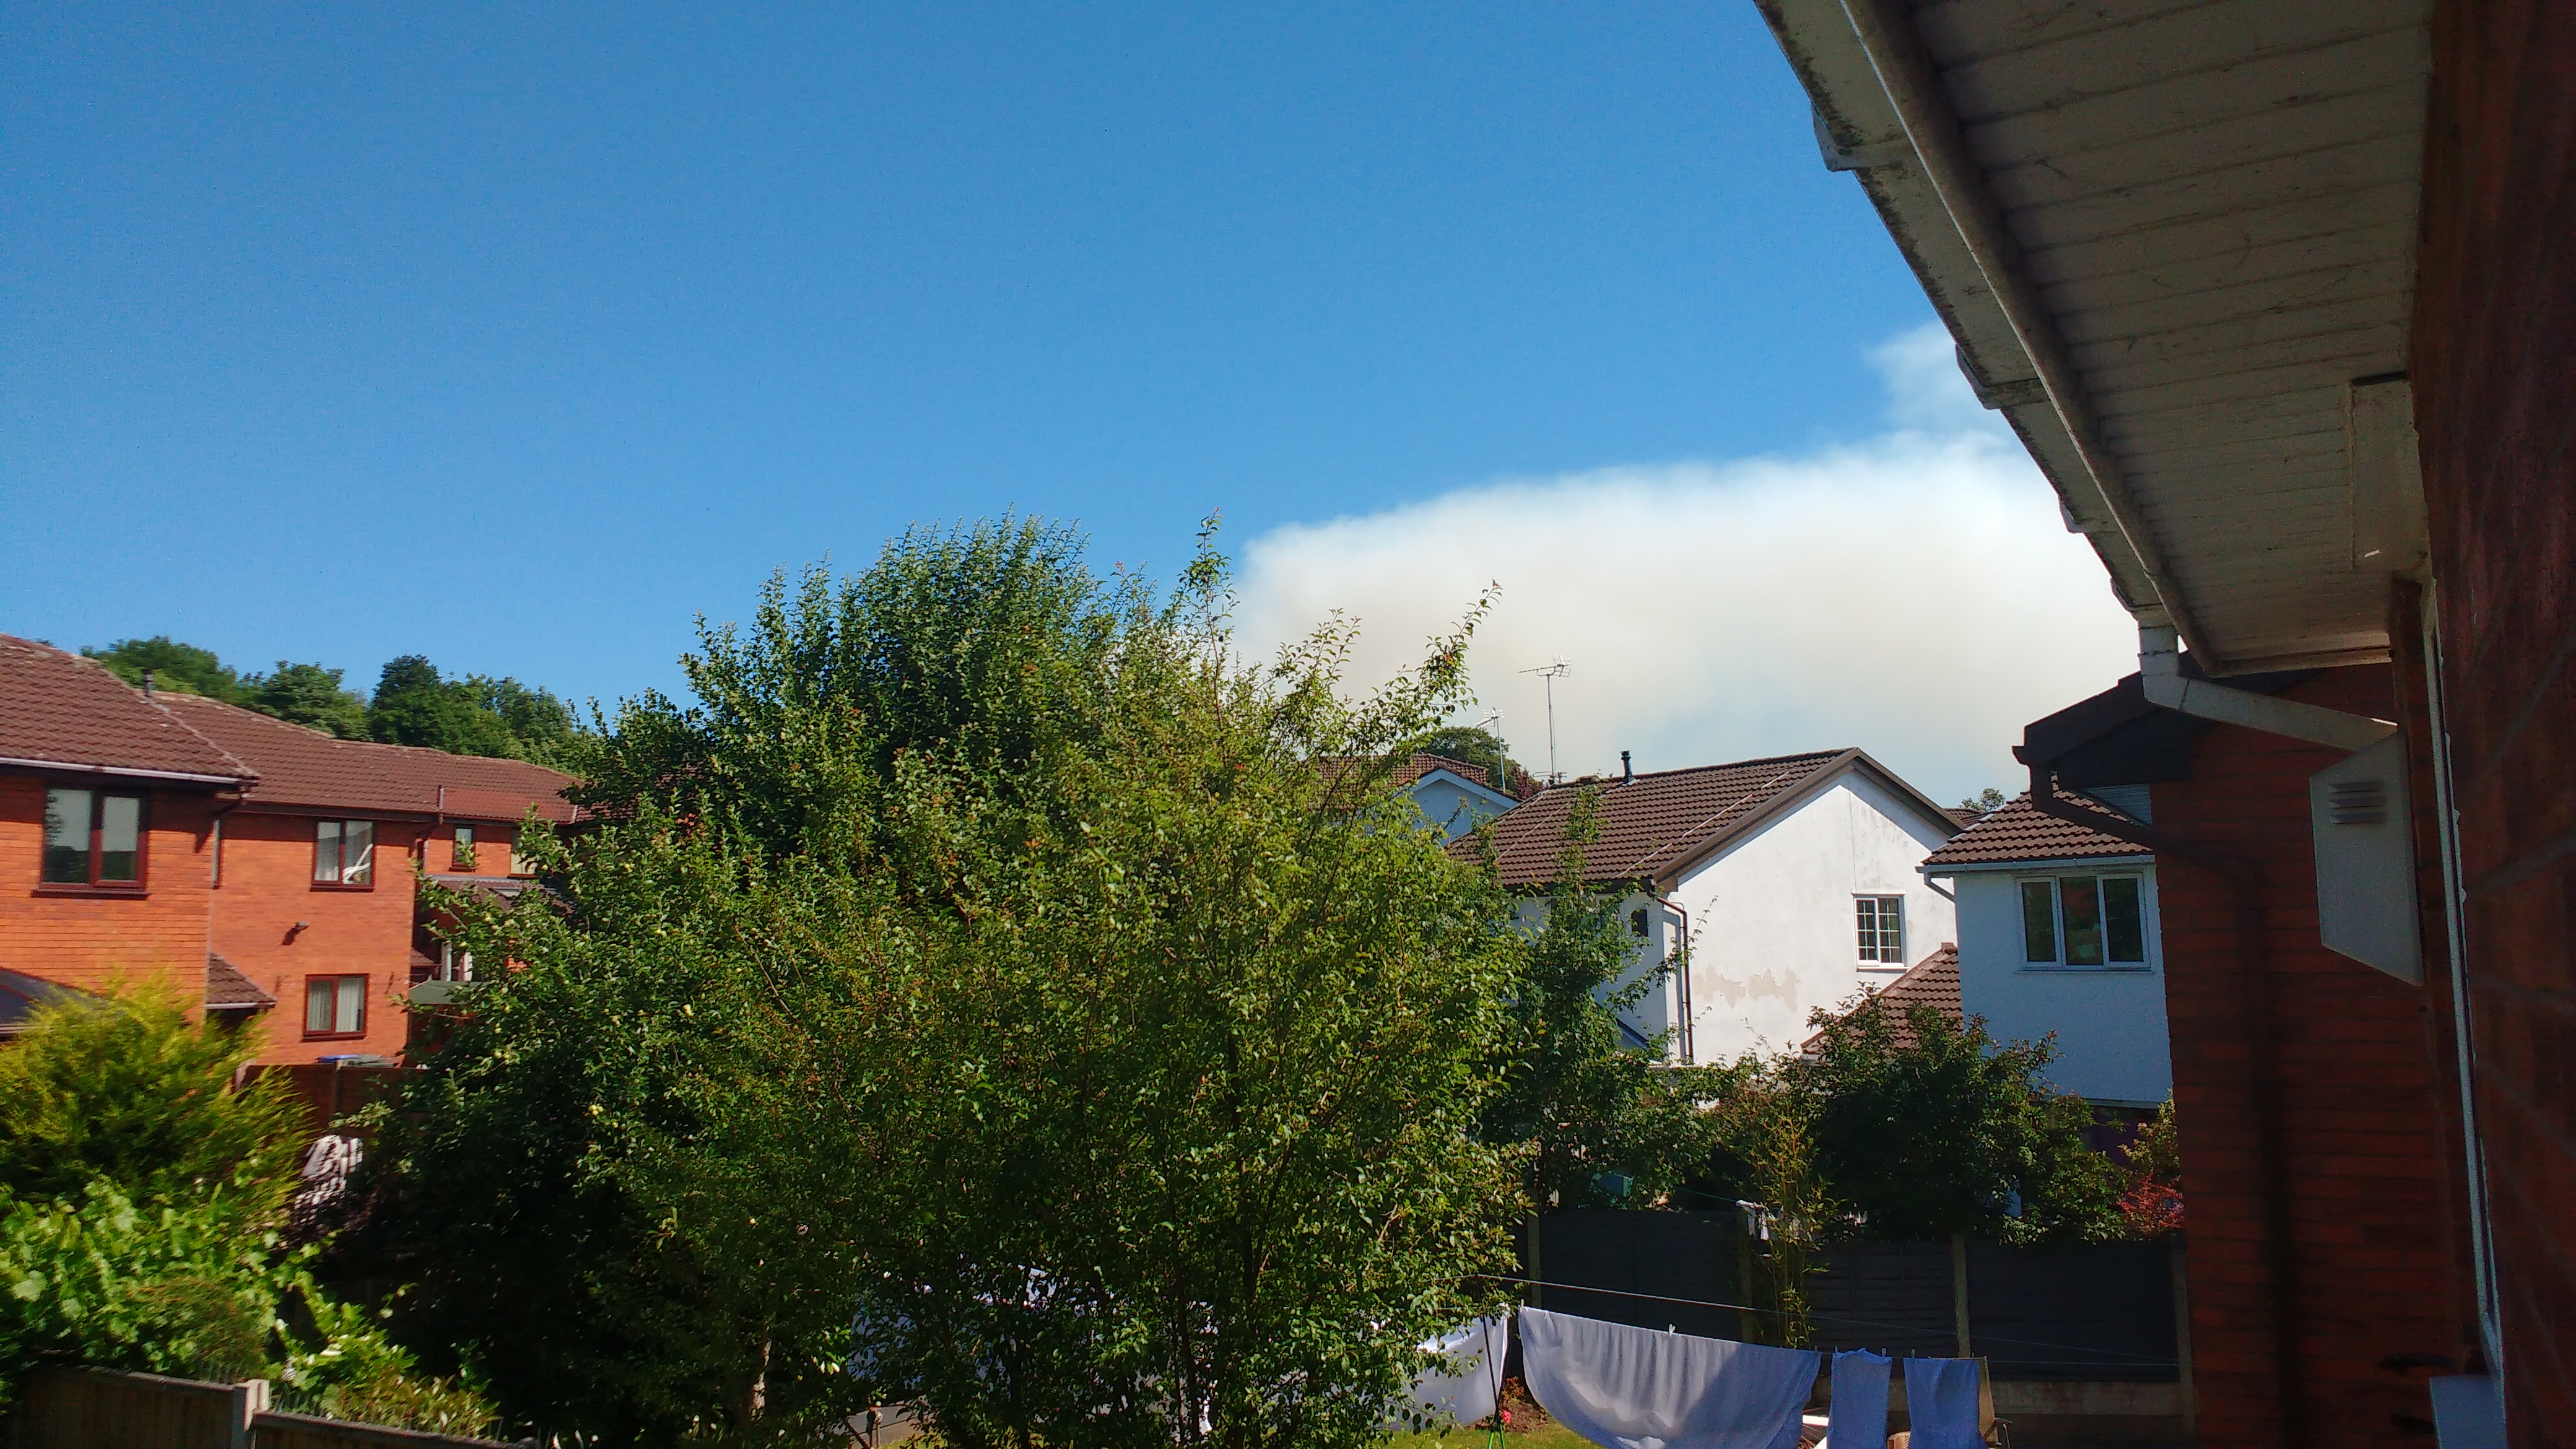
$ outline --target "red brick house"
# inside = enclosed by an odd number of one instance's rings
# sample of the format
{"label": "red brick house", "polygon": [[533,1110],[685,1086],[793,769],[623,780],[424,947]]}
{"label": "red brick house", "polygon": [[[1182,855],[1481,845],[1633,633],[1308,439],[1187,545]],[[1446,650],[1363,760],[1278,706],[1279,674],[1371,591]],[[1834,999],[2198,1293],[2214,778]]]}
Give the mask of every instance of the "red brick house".
{"label": "red brick house", "polygon": [[2077,5],[1957,0],[1756,0],[1808,94],[1825,166],[1854,174],[1953,335],[1968,382],[2019,434],[2141,629],[2141,673],[2031,729],[2021,752],[2041,803],[2060,786],[2148,786],[2153,825],[2118,825],[2157,859],[2190,1237],[2190,1322],[2201,1439],[2222,1444],[2489,1442],[2555,1446],[2576,1437],[2576,704],[2576,6],[2532,0],[2143,0]]}
{"label": "red brick house", "polygon": [[424,877],[507,886],[523,863],[512,854],[515,825],[530,810],[562,823],[576,818],[561,792],[569,777],[533,764],[340,739],[198,696],[137,691],[91,661],[32,642],[0,635],[0,969],[55,986],[94,992],[113,980],[164,982],[264,1034],[262,1061],[279,1064],[398,1055],[407,1039],[402,1000],[418,982],[455,970],[425,933],[417,886]]}

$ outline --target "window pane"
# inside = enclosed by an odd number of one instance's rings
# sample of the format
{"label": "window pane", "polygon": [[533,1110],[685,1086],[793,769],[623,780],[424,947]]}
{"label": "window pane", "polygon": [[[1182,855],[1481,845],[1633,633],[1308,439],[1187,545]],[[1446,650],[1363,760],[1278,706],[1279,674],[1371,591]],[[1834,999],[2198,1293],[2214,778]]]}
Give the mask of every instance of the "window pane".
{"label": "window pane", "polygon": [[108,795],[100,800],[100,853],[99,878],[102,882],[133,883],[140,881],[139,858],[141,797]]}
{"label": "window pane", "polygon": [[2066,964],[2073,966],[2098,966],[2104,964],[2101,912],[2097,877],[2067,877],[2060,880],[2065,929]]}
{"label": "window pane", "polygon": [[309,978],[307,984],[307,1005],[305,1029],[309,1032],[322,1033],[331,1031],[336,997],[335,982],[329,978]]}
{"label": "window pane", "polygon": [[2108,960],[2115,963],[2145,963],[2140,880],[2133,878],[2104,878],[2102,882]]}
{"label": "window pane", "polygon": [[2058,959],[2053,885],[2048,880],[2023,881],[2021,888],[2026,962],[2055,964]]}
{"label": "window pane", "polygon": [[1882,897],[1880,901],[1880,959],[1883,963],[1904,964],[1905,958],[1902,910],[1903,902],[1901,897]]}
{"label": "window pane", "polygon": [[1857,898],[1856,903],[1859,960],[1875,961],[1877,952],[1877,936],[1876,903],[1873,898]]}
{"label": "window pane", "polygon": [[333,1030],[342,1033],[356,1033],[362,1030],[366,977],[343,977],[338,980],[337,1002]]}
{"label": "window pane", "polygon": [[338,883],[340,879],[339,859],[341,827],[337,821],[318,821],[316,825],[316,842],[313,879],[320,883]]}
{"label": "window pane", "polygon": [[93,792],[74,789],[52,789],[47,792],[44,842],[41,871],[42,883],[90,884],[90,853]]}
{"label": "window pane", "polygon": [[341,883],[352,885],[370,884],[372,877],[372,821],[349,821],[343,822]]}

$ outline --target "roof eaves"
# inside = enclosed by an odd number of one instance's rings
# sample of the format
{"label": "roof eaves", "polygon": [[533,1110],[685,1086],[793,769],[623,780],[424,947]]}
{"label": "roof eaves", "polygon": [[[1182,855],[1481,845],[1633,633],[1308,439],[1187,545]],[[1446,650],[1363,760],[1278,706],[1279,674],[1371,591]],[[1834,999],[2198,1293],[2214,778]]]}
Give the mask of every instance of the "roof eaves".
{"label": "roof eaves", "polygon": [[2156,858],[2152,852],[2140,850],[2129,853],[2080,856],[2038,857],[1935,864],[1928,861],[1917,868],[1926,878],[1945,877],[1976,873],[2007,873],[2109,866],[2142,863],[2153,864]]}

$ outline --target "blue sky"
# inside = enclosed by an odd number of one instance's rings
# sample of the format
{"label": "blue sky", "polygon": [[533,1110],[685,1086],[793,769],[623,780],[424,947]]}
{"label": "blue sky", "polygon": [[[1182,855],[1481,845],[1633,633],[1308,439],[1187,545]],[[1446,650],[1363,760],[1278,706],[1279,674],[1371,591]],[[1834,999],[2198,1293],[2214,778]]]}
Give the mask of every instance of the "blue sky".
{"label": "blue sky", "polygon": [[1530,478],[1828,450],[1885,432],[1889,397],[1869,353],[1931,315],[1853,180],[1820,168],[1803,98],[1751,4],[1621,7],[765,8],[730,14],[634,7],[125,7],[21,2],[0,12],[0,628],[72,645],[167,631],[250,666],[283,657],[344,666],[361,686],[395,652],[605,697],[673,683],[692,614],[738,615],[770,568],[824,558],[858,567],[906,523],[1019,509],[1082,520],[1100,557],[1171,569],[1202,513],[1221,508],[1233,547]]}

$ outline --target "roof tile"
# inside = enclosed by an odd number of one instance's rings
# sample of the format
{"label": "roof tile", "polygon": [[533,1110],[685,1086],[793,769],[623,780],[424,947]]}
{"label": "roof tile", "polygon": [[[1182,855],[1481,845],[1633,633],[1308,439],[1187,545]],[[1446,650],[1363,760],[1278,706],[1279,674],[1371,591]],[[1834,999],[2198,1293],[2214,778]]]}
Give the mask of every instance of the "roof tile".
{"label": "roof tile", "polygon": [[[1597,838],[1584,848],[1584,878],[1591,883],[1652,879],[1688,857],[1695,847],[1714,840],[1758,815],[1766,807],[1858,751],[1825,751],[1638,775],[1622,781],[1584,782],[1550,787],[1494,821],[1493,838],[1501,884],[1514,888],[1546,885],[1556,878],[1574,805],[1588,791],[1594,793]],[[1477,850],[1474,837],[1463,837],[1450,848],[1466,855]]]}
{"label": "roof tile", "polygon": [[[1927,869],[2034,861],[2147,856],[2152,852],[2132,842],[2039,811],[2026,792],[1987,815],[1931,855],[1923,863]],[[2059,789],[2057,799],[2115,822],[2130,819],[2091,797]]]}
{"label": "roof tile", "polygon": [[578,814],[561,792],[574,781],[566,774],[525,761],[450,754],[432,749],[347,740],[252,711],[195,696],[166,696],[164,706],[200,734],[257,768],[258,782],[245,793],[251,805],[423,814],[501,821],[515,820],[533,806],[544,818],[570,823]]}
{"label": "roof tile", "polygon": [[253,774],[245,764],[162,708],[159,702],[193,697],[165,693],[148,697],[93,660],[30,640],[0,633],[0,758],[41,761],[88,768],[216,777],[228,782]]}
{"label": "roof tile", "polygon": [[[1898,977],[1884,984],[1854,1011],[1875,1007],[1887,1011],[1898,1048],[1910,1050],[1920,1044],[1909,1019],[1914,1006],[1931,1005],[1953,1024],[1964,1021],[1957,948],[1954,943],[1943,943],[1936,951]],[[1802,1044],[1802,1054],[1819,1050],[1824,1035],[1821,1031]]]}

